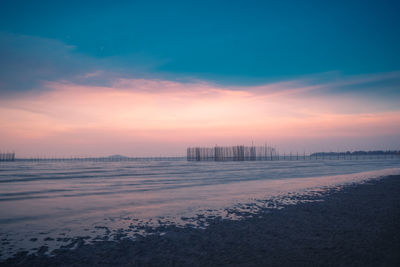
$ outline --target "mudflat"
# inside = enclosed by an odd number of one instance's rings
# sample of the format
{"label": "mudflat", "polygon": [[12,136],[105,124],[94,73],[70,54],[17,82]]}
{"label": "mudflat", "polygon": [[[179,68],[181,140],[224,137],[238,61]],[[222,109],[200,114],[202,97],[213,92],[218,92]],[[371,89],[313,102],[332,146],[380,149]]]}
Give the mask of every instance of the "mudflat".
{"label": "mudflat", "polygon": [[338,191],[329,191],[318,201],[311,201],[286,206],[281,210],[266,208],[261,210],[256,214],[241,220],[222,220],[217,218],[209,221],[210,225],[205,229],[185,228],[170,226],[162,229],[163,235],[157,233],[132,240],[124,239],[117,241],[104,241],[89,245],[78,242],[76,250],[63,249],[55,250],[50,258],[39,251],[39,255],[29,255],[22,253],[1,263],[0,266],[400,266],[400,175],[367,181],[366,183],[349,185]]}

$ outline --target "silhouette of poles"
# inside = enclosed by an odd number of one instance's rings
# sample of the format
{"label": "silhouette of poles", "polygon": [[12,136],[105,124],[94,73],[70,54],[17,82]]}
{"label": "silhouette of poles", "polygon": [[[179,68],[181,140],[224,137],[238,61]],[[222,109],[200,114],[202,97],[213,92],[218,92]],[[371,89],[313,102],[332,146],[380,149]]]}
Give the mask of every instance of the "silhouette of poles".
{"label": "silhouette of poles", "polygon": [[204,161],[208,160],[219,161],[245,161],[268,160],[272,160],[278,154],[274,148],[265,146],[262,147],[238,145],[236,146],[217,146],[217,145],[213,147],[191,147],[187,148],[186,152],[186,156],[188,161]]}

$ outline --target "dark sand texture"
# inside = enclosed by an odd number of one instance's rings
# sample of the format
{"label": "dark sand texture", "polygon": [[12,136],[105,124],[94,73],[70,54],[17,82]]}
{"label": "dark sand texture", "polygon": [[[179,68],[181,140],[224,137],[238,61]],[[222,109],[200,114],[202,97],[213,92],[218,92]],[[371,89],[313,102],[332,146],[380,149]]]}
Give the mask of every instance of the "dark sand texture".
{"label": "dark sand texture", "polygon": [[168,227],[166,235],[156,235],[140,238],[136,241],[122,240],[118,242],[101,242],[94,245],[83,245],[75,250],[58,250],[54,257],[19,255],[1,264],[5,266],[228,266],[400,266],[400,176],[390,176],[385,178],[358,185],[347,186],[343,190],[327,194],[322,202],[311,202],[288,206],[281,210],[265,209],[256,216],[239,221],[214,220],[206,230],[187,228]]}

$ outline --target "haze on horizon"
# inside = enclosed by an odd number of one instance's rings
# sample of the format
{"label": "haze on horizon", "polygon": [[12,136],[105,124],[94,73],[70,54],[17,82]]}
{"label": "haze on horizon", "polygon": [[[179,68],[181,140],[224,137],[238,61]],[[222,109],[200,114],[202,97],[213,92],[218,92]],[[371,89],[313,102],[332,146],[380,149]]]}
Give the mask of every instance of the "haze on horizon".
{"label": "haze on horizon", "polygon": [[134,156],[184,155],[187,146],[202,146],[268,143],[282,152],[297,151],[377,150],[400,149],[400,20],[400,4],[396,1],[203,1],[199,3],[172,1],[120,2],[116,3],[67,1],[1,1],[0,7],[0,151],[15,151],[18,156],[103,156],[115,154]]}

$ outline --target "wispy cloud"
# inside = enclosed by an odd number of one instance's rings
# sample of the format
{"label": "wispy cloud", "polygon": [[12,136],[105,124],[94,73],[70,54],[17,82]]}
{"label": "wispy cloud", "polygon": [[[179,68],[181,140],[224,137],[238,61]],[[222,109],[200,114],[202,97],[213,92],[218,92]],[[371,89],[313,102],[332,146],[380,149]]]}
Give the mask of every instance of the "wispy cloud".
{"label": "wispy cloud", "polygon": [[89,151],[109,150],[113,148],[139,150],[136,154],[140,155],[140,146],[175,146],[180,152],[187,145],[202,142],[208,144],[241,142],[252,139],[263,143],[266,139],[284,143],[339,139],[341,143],[350,138],[369,138],[390,140],[400,135],[400,71],[358,75],[345,75],[339,72],[324,73],[254,85],[227,85],[213,81],[196,79],[183,75],[170,76],[157,72],[153,65],[143,65],[139,60],[137,70],[130,65],[128,70],[114,63],[115,58],[94,58],[77,53],[76,47],[55,40],[30,36],[0,33],[0,126],[0,147],[25,151],[29,151],[46,146],[45,150],[50,151],[56,147],[61,151],[78,150]]}
{"label": "wispy cloud", "polygon": [[[246,139],[253,139],[261,142],[266,139],[278,141],[290,138],[297,141],[307,139],[371,137],[395,136],[400,134],[400,108],[387,109],[378,107],[387,103],[376,99],[364,99],[357,96],[335,95],[326,92],[326,88],[336,83],[309,84],[304,80],[297,80],[251,87],[227,87],[204,82],[182,82],[148,79],[114,79],[110,86],[100,86],[81,84],[63,81],[44,83],[45,88],[39,92],[27,92],[0,100],[0,114],[8,114],[0,118],[0,125],[3,130],[0,137],[16,147],[20,143],[35,143],[54,142],[54,146],[65,143],[78,145],[84,143],[109,147],[115,142],[168,143],[183,144],[188,145],[195,140],[199,142],[236,142]],[[359,83],[367,80],[357,78]],[[101,76],[102,72],[93,72]]]}
{"label": "wispy cloud", "polygon": [[150,69],[154,66],[150,58],[146,61],[135,55],[129,55],[125,57],[126,61],[132,62],[128,67],[124,67],[123,60],[113,57],[101,58],[97,58],[80,53],[76,46],[69,45],[59,40],[35,36],[0,32],[0,78],[0,95],[5,96],[19,92],[34,91],[39,91],[43,89],[43,83],[50,81],[59,81],[61,80],[83,84],[100,85],[107,85],[111,80],[127,76],[132,77],[148,77],[152,75]]}

